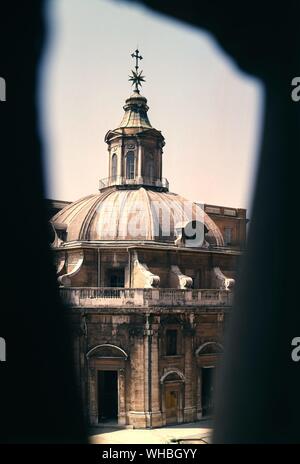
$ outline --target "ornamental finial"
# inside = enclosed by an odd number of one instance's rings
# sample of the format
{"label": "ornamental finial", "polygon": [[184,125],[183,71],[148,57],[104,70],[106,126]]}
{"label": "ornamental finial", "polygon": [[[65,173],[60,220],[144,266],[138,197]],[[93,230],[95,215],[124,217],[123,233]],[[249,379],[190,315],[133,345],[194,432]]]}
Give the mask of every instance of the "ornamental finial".
{"label": "ornamental finial", "polygon": [[139,92],[139,86],[142,86],[142,82],[145,82],[145,76],[142,75],[143,71],[139,71],[139,60],[141,60],[144,58],[138,53],[140,53],[138,49],[136,49],[134,53],[132,53],[130,57],[135,58],[135,71],[133,70],[130,72],[132,73],[129,77],[129,81],[131,81],[133,86],[134,84],[135,86],[135,90],[138,94]]}

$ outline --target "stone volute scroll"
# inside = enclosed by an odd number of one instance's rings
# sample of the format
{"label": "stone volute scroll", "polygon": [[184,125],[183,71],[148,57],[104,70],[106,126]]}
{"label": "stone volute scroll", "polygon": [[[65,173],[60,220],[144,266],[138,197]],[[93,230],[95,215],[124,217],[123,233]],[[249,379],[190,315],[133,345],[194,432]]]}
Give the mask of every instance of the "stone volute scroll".
{"label": "stone volute scroll", "polygon": [[156,275],[151,272],[146,264],[140,262],[136,250],[133,255],[133,287],[138,288],[155,288],[159,287],[160,281],[160,276]]}
{"label": "stone volute scroll", "polygon": [[188,289],[192,287],[193,282],[192,278],[188,276],[183,274],[180,270],[180,268],[176,265],[172,265],[170,269],[170,281],[172,288],[184,289]]}
{"label": "stone volute scroll", "polygon": [[235,279],[231,278],[225,276],[221,270],[220,267],[214,267],[213,271],[216,282],[218,286],[218,288],[226,290],[230,290],[234,287],[235,283]]}
{"label": "stone volute scroll", "polygon": [[68,269],[68,272],[58,277],[58,283],[62,286],[71,286],[72,284],[72,278],[76,276],[80,271],[81,270],[84,259],[83,253],[80,253],[77,260],[74,265],[72,265],[71,269]]}

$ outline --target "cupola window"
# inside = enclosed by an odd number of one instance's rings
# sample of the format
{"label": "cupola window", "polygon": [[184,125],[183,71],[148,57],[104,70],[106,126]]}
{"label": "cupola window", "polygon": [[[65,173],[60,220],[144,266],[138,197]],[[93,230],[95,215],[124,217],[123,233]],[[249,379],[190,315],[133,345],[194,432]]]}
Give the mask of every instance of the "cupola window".
{"label": "cupola window", "polygon": [[132,151],[128,151],[126,157],[126,178],[129,179],[134,179],[135,175],[135,167],[134,165],[135,161],[134,152]]}
{"label": "cupola window", "polygon": [[115,180],[116,180],[117,174],[117,155],[115,154],[113,154],[112,159],[112,164],[111,171],[112,179]]}

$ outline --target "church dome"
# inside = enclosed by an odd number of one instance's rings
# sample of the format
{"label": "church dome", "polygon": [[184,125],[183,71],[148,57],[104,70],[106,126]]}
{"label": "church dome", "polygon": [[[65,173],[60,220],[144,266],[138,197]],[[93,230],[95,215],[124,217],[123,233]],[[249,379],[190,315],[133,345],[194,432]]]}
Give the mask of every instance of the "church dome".
{"label": "church dome", "polygon": [[215,223],[203,210],[200,206],[187,200],[183,197],[174,193],[157,191],[142,187],[135,189],[121,189],[111,188],[96,194],[90,195],[72,203],[64,208],[52,218],[52,224],[57,232],[64,231],[64,242],[81,241],[152,241],[173,244],[178,237],[183,226],[192,221],[196,221],[204,224],[205,242],[215,245],[223,245],[223,240],[221,232]]}
{"label": "church dome", "polygon": [[109,165],[107,178],[100,181],[100,193],[85,197],[67,206],[54,216],[51,222],[56,232],[54,246],[59,246],[67,242],[90,242],[109,241],[139,242],[143,241],[170,244],[183,246],[206,247],[210,245],[223,245],[223,237],[218,227],[199,205],[168,191],[169,185],[167,180],[162,177],[162,156],[165,143],[162,133],[151,125],[148,116],[147,99],[140,94],[139,87],[145,81],[137,61],[142,59],[137,49],[132,57],[136,59],[135,70],[129,80],[135,85],[134,91],[125,102],[123,119],[116,129],[108,131],[104,139],[108,146]]}

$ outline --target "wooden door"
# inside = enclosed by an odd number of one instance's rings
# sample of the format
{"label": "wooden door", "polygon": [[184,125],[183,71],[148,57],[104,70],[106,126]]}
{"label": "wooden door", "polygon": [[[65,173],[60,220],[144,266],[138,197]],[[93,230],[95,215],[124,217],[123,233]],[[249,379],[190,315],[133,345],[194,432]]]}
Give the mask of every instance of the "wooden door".
{"label": "wooden door", "polygon": [[166,418],[166,423],[168,424],[177,423],[178,421],[178,391],[176,390],[172,390],[166,389],[165,398]]}

